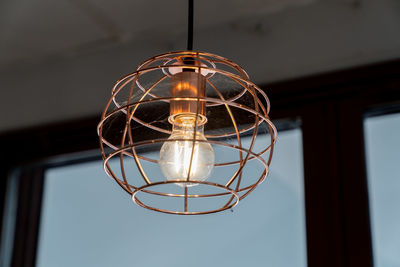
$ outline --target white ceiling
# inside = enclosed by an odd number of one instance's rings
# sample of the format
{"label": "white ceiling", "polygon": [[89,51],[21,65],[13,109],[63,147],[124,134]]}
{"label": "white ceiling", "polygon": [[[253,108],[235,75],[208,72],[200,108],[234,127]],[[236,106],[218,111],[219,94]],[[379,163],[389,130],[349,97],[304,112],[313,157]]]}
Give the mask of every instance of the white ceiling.
{"label": "white ceiling", "polygon": [[[100,46],[106,47],[114,43],[134,41],[139,41],[143,38],[160,42],[173,42],[175,36],[185,31],[187,14],[187,0],[176,1],[122,0],[117,1],[101,0],[20,0],[16,1],[6,0],[2,5],[0,29],[2,33],[0,47],[2,52],[0,56],[0,69],[16,66],[32,62],[36,63],[49,58],[74,53],[82,54]],[[200,29],[233,22],[239,19],[276,12],[290,6],[296,6],[309,3],[316,0],[253,0],[249,1],[235,0],[221,0],[219,1],[202,1],[196,4],[196,29]]]}
{"label": "white ceiling", "polygon": [[[165,1],[155,0],[113,0],[3,0],[0,4],[0,77],[3,96],[0,100],[0,131],[20,128],[99,114],[109,95],[112,83],[124,74],[132,71],[138,63],[152,55],[172,50],[185,49],[187,6],[186,0]],[[195,2],[195,49],[216,53],[229,58],[242,65],[256,82],[261,83],[291,78],[400,57],[400,0],[204,0]]]}

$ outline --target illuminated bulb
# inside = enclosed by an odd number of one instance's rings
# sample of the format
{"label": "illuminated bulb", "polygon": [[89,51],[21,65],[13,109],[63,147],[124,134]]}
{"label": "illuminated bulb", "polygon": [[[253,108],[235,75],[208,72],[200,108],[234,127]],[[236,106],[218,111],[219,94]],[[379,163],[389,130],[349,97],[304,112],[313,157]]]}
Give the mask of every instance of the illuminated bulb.
{"label": "illuminated bulb", "polygon": [[[168,140],[177,140],[164,142],[160,151],[159,160],[160,167],[163,174],[168,180],[179,180],[186,181],[190,170],[189,181],[204,181],[209,177],[213,169],[215,156],[212,146],[207,142],[202,142],[196,141],[194,145],[192,140],[194,136],[195,119],[195,115],[191,114],[186,114],[182,115],[178,115],[174,124],[172,133]],[[204,135],[204,125],[197,125],[196,140],[207,140]],[[178,185],[183,187],[196,185],[196,183],[175,183]],[[190,165],[191,159],[192,157],[192,162]]]}

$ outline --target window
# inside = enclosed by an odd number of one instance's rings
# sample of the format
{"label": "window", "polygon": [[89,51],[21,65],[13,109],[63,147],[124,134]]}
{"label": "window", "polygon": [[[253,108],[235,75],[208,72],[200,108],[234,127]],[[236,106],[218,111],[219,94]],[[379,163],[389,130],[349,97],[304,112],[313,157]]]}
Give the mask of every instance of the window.
{"label": "window", "polygon": [[[364,121],[364,112],[400,112],[400,60],[388,62],[262,86],[267,91],[273,105],[271,116],[280,128],[277,145],[268,180],[231,212],[190,218],[162,215],[162,222],[150,220],[151,232],[142,226],[146,219],[161,216],[135,206],[116,184],[105,176],[100,162],[82,163],[99,158],[98,141],[95,129],[98,122],[98,116],[48,126],[2,134],[0,140],[3,152],[0,171],[5,179],[0,179],[0,189],[7,187],[6,198],[0,198],[3,214],[1,238],[0,265],[7,267],[46,266],[129,266],[158,259],[180,266],[184,254],[192,256],[185,266],[197,262],[193,255],[209,254],[197,261],[203,264],[213,261],[217,262],[229,252],[228,265],[235,261],[249,265],[247,260],[263,261],[262,266],[306,266],[305,221],[307,225],[307,267],[360,267],[373,267],[372,245],[374,249],[375,267],[398,266],[398,239],[398,206],[390,207],[400,199],[390,190],[395,190],[398,160],[398,131],[392,128],[399,124],[397,115],[369,118]],[[150,234],[168,241],[179,240],[163,245],[159,243],[138,243],[143,240],[151,241]],[[207,241],[210,234],[199,235],[198,232],[219,234],[218,242],[209,242],[206,247],[199,241]],[[173,232],[168,236],[162,236],[166,229],[185,227],[185,231]],[[179,247],[190,238],[200,242]],[[282,131],[297,128],[297,121],[301,121],[301,130]],[[186,222],[183,226],[172,219],[179,218]],[[256,213],[252,211],[253,203],[258,204]],[[137,249],[140,244],[146,252]],[[304,160],[304,186],[302,179]],[[169,259],[166,255],[177,255]],[[190,251],[182,252],[188,246]],[[209,244],[217,246],[213,250]],[[174,249],[170,254],[167,249]]]}
{"label": "window", "polygon": [[234,211],[200,216],[178,216],[152,212],[134,205],[128,194],[124,193],[114,181],[105,176],[101,162],[98,161],[49,169],[45,175],[45,181],[37,263],[37,267],[68,266],[141,266],[145,267],[160,266],[230,266],[234,267],[251,266],[260,266],[265,262],[272,266],[306,267],[306,252],[301,129],[281,132],[276,147],[273,166],[267,180],[235,208]]}
{"label": "window", "polygon": [[389,115],[367,118],[364,123],[365,131],[366,156],[367,162],[368,182],[373,244],[375,267],[385,267],[400,266],[400,208],[400,173],[399,169],[400,159],[400,114],[393,114]]}

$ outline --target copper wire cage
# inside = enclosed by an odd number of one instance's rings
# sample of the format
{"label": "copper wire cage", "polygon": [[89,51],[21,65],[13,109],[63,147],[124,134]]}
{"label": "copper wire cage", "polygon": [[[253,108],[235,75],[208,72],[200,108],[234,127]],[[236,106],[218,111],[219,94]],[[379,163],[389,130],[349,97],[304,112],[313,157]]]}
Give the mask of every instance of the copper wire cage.
{"label": "copper wire cage", "polygon": [[[164,213],[189,215],[213,213],[232,208],[256,188],[267,177],[277,135],[276,129],[268,116],[270,106],[267,94],[250,81],[246,72],[237,64],[220,56],[202,52],[183,51],[166,53],[147,60],[138,66],[135,72],[129,74],[117,81],[112,90],[112,94],[107,104],[98,127],[98,131],[105,172],[119,184],[132,198],[135,203],[145,208]],[[214,168],[210,177],[206,180],[190,180],[190,168],[192,164],[193,155],[190,159],[190,165],[187,179],[167,180],[160,171],[158,155],[162,144],[166,142],[174,142],[183,140],[168,139],[172,132],[171,119],[175,112],[177,102],[179,107],[183,106],[202,120],[196,120],[193,126],[194,135],[184,139],[194,145],[203,142],[210,143],[215,153]],[[195,95],[173,95],[174,77],[183,70],[190,72],[191,77],[197,77],[204,82],[204,93],[197,90]],[[204,135],[207,139],[199,139],[196,134],[201,123],[205,125]]]}

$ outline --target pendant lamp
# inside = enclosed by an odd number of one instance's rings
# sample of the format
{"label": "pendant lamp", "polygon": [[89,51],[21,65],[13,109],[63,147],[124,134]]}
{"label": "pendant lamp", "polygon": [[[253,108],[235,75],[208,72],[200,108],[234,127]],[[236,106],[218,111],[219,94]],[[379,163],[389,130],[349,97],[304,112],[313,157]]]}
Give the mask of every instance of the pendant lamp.
{"label": "pendant lamp", "polygon": [[134,202],[142,207],[164,213],[188,215],[213,213],[233,208],[267,178],[277,134],[276,129],[268,117],[270,106],[269,101],[264,91],[251,82],[246,72],[237,64],[223,57],[209,53],[192,51],[193,35],[193,0],[189,0],[188,47],[187,51],[171,52],[152,57],[138,66],[135,71],[118,80],[114,86],[98,127],[98,133],[105,172],[119,184],[131,197]]}

